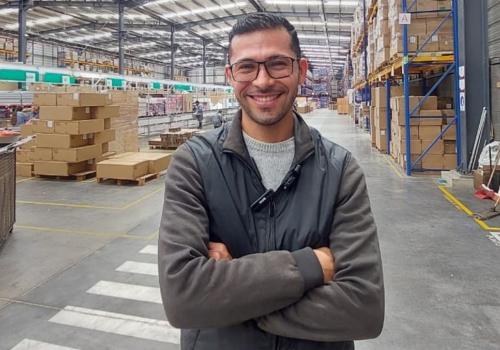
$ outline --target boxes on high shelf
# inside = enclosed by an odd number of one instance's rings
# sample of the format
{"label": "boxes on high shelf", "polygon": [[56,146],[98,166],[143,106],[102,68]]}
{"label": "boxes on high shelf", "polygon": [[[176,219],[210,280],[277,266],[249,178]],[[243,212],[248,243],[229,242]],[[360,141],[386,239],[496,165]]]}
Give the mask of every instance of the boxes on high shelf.
{"label": "boxes on high shelf", "polygon": [[419,18],[436,17],[437,13],[436,14],[437,8],[437,1],[435,0],[418,0],[420,1],[416,1],[416,11],[421,13],[416,13],[414,17]]}
{"label": "boxes on high shelf", "polygon": [[[434,144],[429,150],[427,154],[438,155],[443,155],[444,153],[444,142],[441,140],[437,140]],[[428,148],[432,143],[435,140],[429,140],[423,139],[422,141],[421,139],[422,148],[422,152]]]}
{"label": "boxes on high shelf", "polygon": [[[376,88],[372,88],[371,104],[376,107],[383,108],[387,107],[387,98],[386,87],[374,87]],[[402,87],[398,86],[391,86],[391,97],[395,97],[400,96],[402,95],[403,91]]]}
{"label": "boxes on high shelf", "polygon": [[442,130],[441,126],[436,126],[423,125],[419,126],[419,136],[421,140],[433,140],[437,138],[440,134]]}

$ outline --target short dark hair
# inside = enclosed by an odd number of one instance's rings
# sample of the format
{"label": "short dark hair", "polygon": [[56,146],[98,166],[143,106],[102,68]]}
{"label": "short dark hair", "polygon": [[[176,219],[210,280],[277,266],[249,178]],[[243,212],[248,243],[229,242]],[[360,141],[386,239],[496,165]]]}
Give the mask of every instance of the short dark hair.
{"label": "short dark hair", "polygon": [[253,32],[262,30],[283,28],[290,34],[291,40],[291,47],[298,58],[301,58],[301,49],[297,33],[295,28],[286,18],[269,13],[263,12],[258,12],[249,14],[239,19],[233,27],[229,34],[229,38],[228,61],[231,54],[231,43],[234,36]]}

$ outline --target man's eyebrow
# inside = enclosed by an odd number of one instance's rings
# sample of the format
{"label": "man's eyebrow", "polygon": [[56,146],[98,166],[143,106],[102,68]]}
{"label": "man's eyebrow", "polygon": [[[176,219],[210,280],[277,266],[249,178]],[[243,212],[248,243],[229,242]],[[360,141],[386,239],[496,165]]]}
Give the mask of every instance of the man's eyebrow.
{"label": "man's eyebrow", "polygon": [[[279,54],[278,55],[274,55],[266,57],[264,61],[265,61],[277,58],[287,58],[291,56]],[[254,62],[258,61],[252,58],[243,58],[234,62],[233,65],[234,63],[249,62]]]}

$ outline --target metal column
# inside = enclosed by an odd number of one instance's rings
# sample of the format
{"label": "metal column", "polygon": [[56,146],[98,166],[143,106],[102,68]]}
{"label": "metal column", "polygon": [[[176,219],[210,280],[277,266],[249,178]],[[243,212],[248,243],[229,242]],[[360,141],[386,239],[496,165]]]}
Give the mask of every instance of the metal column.
{"label": "metal column", "polygon": [[170,75],[169,79],[174,80],[175,70],[175,57],[177,46],[176,48],[175,39],[175,28],[173,25],[171,28],[170,45],[171,51],[170,58]]}
{"label": "metal column", "polygon": [[206,41],[204,40],[202,40],[202,51],[203,71],[203,84],[206,84]]}
{"label": "metal column", "polygon": [[[408,25],[404,24],[403,27],[403,76],[404,100],[405,122],[406,127],[405,128],[406,139],[405,143],[406,163],[406,173],[409,177],[411,174],[412,167],[411,150],[411,124],[410,107],[409,90],[410,92],[409,83],[409,73],[408,30]],[[407,4],[407,0],[402,0],[403,13],[407,13],[408,9]]]}
{"label": "metal column", "polygon": [[123,44],[125,35],[124,20],[124,5],[123,0],[118,0],[118,34],[119,40],[118,44],[119,64],[119,73],[120,75],[124,75],[125,68],[124,63],[125,65],[124,58],[124,49]]}
{"label": "metal column", "polygon": [[[459,162],[458,166],[460,171],[466,171],[470,158],[483,107],[489,108],[490,102],[489,86],[490,82],[489,74],[487,20],[488,22],[487,1],[483,0],[479,1],[453,0],[453,7],[457,20],[454,29],[455,37],[459,39],[455,46],[456,63],[457,69],[456,73],[455,110],[457,117],[457,151]],[[465,67],[465,111],[460,110],[460,93],[458,89],[458,72],[461,66]],[[488,137],[491,126],[488,117],[488,121],[485,127],[484,140]]]}
{"label": "metal column", "polygon": [[228,59],[228,51],[226,48],[224,51],[224,75],[223,73],[224,77],[224,84],[227,85],[227,77],[225,73],[225,67],[228,63],[229,62]]}
{"label": "metal column", "polygon": [[390,107],[391,91],[391,82],[388,78],[385,83],[386,91],[386,133],[387,147],[386,145],[387,152],[390,156],[391,151],[390,144],[392,133],[391,129],[392,111]]}
{"label": "metal column", "polygon": [[32,1],[26,0],[19,0],[18,13],[18,61],[25,64],[26,62],[27,46],[26,27],[26,23],[27,11]]}

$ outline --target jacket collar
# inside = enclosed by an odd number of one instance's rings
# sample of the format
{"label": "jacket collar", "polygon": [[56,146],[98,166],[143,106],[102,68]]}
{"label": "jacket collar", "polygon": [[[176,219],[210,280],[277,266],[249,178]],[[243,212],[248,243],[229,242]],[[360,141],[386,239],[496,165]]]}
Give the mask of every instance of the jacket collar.
{"label": "jacket collar", "polygon": [[[314,145],[309,127],[298,113],[294,112],[294,130],[295,152],[293,163],[294,165],[304,160],[314,149]],[[252,162],[243,137],[241,120],[242,116],[241,108],[235,115],[232,122],[228,127],[229,129],[225,140],[223,143],[223,150],[227,150],[237,154],[252,164]]]}

